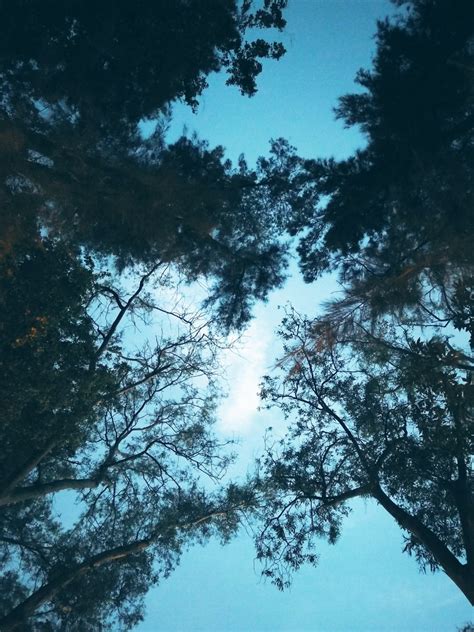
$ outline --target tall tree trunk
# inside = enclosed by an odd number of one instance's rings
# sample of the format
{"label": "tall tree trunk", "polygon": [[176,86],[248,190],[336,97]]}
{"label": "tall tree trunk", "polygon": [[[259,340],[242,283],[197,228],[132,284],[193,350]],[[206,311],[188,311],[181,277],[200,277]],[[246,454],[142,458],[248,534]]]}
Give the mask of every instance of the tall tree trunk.
{"label": "tall tree trunk", "polygon": [[22,487],[18,487],[13,489],[9,492],[0,495],[0,506],[10,505],[29,500],[33,500],[50,494],[65,490],[73,490],[88,489],[97,487],[100,482],[96,479],[61,479],[52,482]]}
{"label": "tall tree trunk", "polygon": [[401,527],[415,536],[421,543],[433,556],[443,570],[448,576],[463,593],[472,605],[474,605],[474,574],[473,569],[466,564],[462,564],[443,542],[436,535],[436,534],[419,520],[407,512],[386,495],[379,485],[377,486],[372,493],[375,498],[388,513],[394,517]]}

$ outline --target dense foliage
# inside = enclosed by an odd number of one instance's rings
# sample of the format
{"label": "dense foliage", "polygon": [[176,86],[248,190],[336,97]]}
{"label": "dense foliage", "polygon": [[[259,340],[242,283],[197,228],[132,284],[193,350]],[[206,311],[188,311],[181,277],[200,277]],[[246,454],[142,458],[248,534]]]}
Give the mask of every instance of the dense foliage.
{"label": "dense foliage", "polygon": [[325,203],[321,204],[312,218],[302,217],[302,226],[308,229],[300,244],[301,263],[306,279],[312,280],[325,270],[343,266],[345,278],[376,277],[387,279],[387,285],[401,285],[405,299],[412,294],[422,271],[429,268],[433,273],[445,271],[451,265],[461,265],[470,262],[471,251],[469,241],[472,231],[473,186],[472,179],[474,114],[473,106],[472,45],[474,14],[472,3],[461,0],[452,2],[417,1],[400,3],[402,11],[398,18],[378,23],[377,53],[371,70],[361,70],[356,78],[363,91],[341,97],[336,113],[349,126],[359,126],[366,136],[366,146],[346,160],[308,161],[306,167]]}
{"label": "dense foliage", "polygon": [[[200,483],[202,475],[217,480],[225,469],[230,455],[211,433],[217,393],[214,380],[218,351],[222,344],[212,332],[203,315],[178,306],[177,277],[166,264],[157,264],[142,274],[128,293],[110,275],[94,271],[92,263],[58,243],[43,239],[34,250],[12,252],[2,260],[1,283],[2,312],[11,316],[1,320],[1,377],[3,406],[0,506],[0,548],[5,571],[2,580],[2,611],[14,610],[1,621],[2,629],[12,629],[35,611],[35,620],[50,629],[97,628],[117,618],[125,630],[141,618],[142,596],[152,583],[172,570],[184,542],[210,534],[220,520],[223,537],[233,525],[230,501],[205,492]],[[62,509],[78,517],[69,529],[58,517],[53,495],[63,492]],[[139,328],[142,334],[124,333]],[[71,494],[78,494],[74,507]],[[114,564],[124,558],[127,564]]]}
{"label": "dense foliage", "polygon": [[346,160],[295,160],[301,199],[311,191],[321,201],[312,209],[303,204],[288,226],[293,234],[303,231],[299,246],[301,267],[308,282],[331,270],[338,272],[343,292],[340,299],[327,304],[324,314],[314,319],[289,311],[281,331],[286,351],[279,364],[279,375],[267,378],[261,394],[269,406],[278,406],[292,422],[287,437],[267,451],[257,482],[267,502],[261,514],[265,525],[257,542],[258,556],[265,561],[266,572],[282,587],[288,580],[288,573],[306,561],[316,562],[315,538],[322,536],[335,543],[352,498],[372,497],[398,522],[406,536],[405,550],[416,555],[422,568],[442,569],[465,595],[474,604],[473,386],[473,201],[473,4],[465,1],[417,0],[397,2],[401,13],[378,24],[377,49],[372,70],[359,72],[358,81],[364,91],[342,97],[336,113],[350,125],[361,125],[368,144]]}
{"label": "dense foliage", "polygon": [[[262,58],[280,58],[282,45],[248,37],[256,28],[283,28],[285,0],[249,2],[194,0],[87,3],[26,0],[0,3],[0,207],[0,396],[3,406],[0,465],[0,630],[131,629],[142,617],[145,590],[172,571],[186,545],[217,533],[224,541],[237,529],[239,510],[253,511],[264,521],[256,546],[267,573],[281,587],[304,561],[316,562],[315,537],[335,542],[352,498],[373,497],[405,531],[407,552],[415,554],[423,568],[442,569],[472,603],[474,599],[474,552],[472,339],[474,335],[472,235],[473,181],[473,4],[464,0],[398,0],[399,16],[379,23],[374,67],[357,75],[362,91],[342,98],[337,113],[349,125],[361,126],[368,144],[346,160],[304,160],[281,138],[253,169],[241,158],[236,166],[225,160],[223,150],[191,137],[167,146],[165,130],[171,102],[179,98],[194,107],[210,72],[225,70],[244,94],[254,94]],[[315,319],[289,311],[280,331],[286,348],[275,375],[266,379],[261,393],[268,405],[280,407],[291,423],[287,437],[269,446],[252,487],[213,488],[229,463],[229,451],[211,432],[218,399],[219,355],[226,343],[222,333],[246,325],[254,302],[283,282],[287,253],[284,232],[296,238],[302,271],[308,282],[329,271],[338,273],[344,293]],[[192,282],[199,280],[201,307],[185,296]],[[144,139],[139,123],[156,118],[156,132]]]}
{"label": "dense foliage", "polygon": [[[187,137],[168,147],[164,139],[170,104],[179,98],[194,106],[210,72],[228,70],[228,82],[252,96],[263,58],[279,58],[284,51],[280,44],[246,37],[250,29],[282,29],[285,0],[267,0],[254,7],[251,2],[193,0],[184,2],[1,2],[0,83],[3,91],[0,106],[0,390],[3,405],[0,465],[0,630],[68,630],[131,629],[143,616],[143,597],[149,587],[166,576],[178,562],[182,548],[217,533],[224,540],[235,530],[242,494],[216,487],[231,457],[212,432],[218,393],[218,354],[227,343],[216,331],[240,328],[250,317],[251,305],[283,280],[285,249],[275,231],[276,222],[263,222],[266,186],[263,174],[249,169],[243,160],[235,168],[223,158],[223,150]],[[198,279],[201,283],[202,311],[183,289]],[[144,139],[139,124],[151,116],[157,120],[155,133]]]}
{"label": "dense foliage", "polygon": [[262,39],[250,40],[247,36],[249,29],[283,28],[285,24],[282,14],[286,0],[266,0],[261,7],[255,7],[250,0],[239,4],[233,0],[177,0],[171,3],[165,0],[128,2],[124,0],[108,0],[101,3],[22,0],[2,2],[0,10],[1,26],[0,65],[2,92],[8,105],[8,114],[20,111],[23,117],[35,117],[38,105],[52,117],[73,119],[82,129],[93,129],[99,136],[110,130],[118,134],[138,124],[141,119],[154,117],[168,104],[179,97],[193,106],[207,84],[206,79],[210,73],[224,69],[229,73],[228,83],[238,86],[243,94],[251,95],[256,92],[256,78],[262,69],[260,58],[280,58],[285,50],[280,43],[269,43]]}
{"label": "dense foliage", "polygon": [[[214,298],[222,304],[221,321],[225,327],[240,326],[248,319],[252,298],[261,298],[282,280],[283,248],[260,220],[261,208],[249,206],[247,189],[254,184],[254,175],[231,169],[220,148],[211,149],[196,139],[183,139],[167,147],[164,136],[170,103],[179,99],[194,104],[210,73],[227,68],[230,82],[250,96],[256,91],[255,79],[262,68],[259,58],[278,58],[285,52],[281,44],[248,39],[249,29],[283,29],[285,0],[268,0],[256,7],[250,2],[194,0],[190,2],[117,2],[99,3],[18,2],[1,4],[0,79],[3,97],[0,106],[0,201],[3,211],[0,220],[0,252],[9,249],[16,240],[35,239],[40,229],[104,257],[113,257],[120,268],[142,262],[171,261],[183,268],[191,281],[202,275],[215,279]],[[140,123],[153,116],[157,128],[148,140],[142,137]]]}

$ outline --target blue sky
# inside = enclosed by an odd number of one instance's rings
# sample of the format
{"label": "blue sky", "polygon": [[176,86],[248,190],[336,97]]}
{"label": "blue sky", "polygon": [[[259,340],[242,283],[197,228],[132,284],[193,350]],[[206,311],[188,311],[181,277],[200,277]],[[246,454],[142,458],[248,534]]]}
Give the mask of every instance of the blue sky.
{"label": "blue sky", "polygon": [[[466,600],[444,575],[421,575],[414,560],[401,553],[402,535],[393,520],[372,503],[357,502],[336,547],[321,543],[318,568],[306,568],[295,576],[291,591],[281,593],[260,578],[249,536],[245,533],[224,549],[216,543],[187,552],[175,574],[148,595],[146,621],[137,628],[141,632],[345,632],[368,631],[419,632],[452,632],[473,616]],[[374,49],[375,21],[393,10],[385,0],[290,0],[287,29],[282,37],[288,52],[279,63],[268,62],[259,81],[259,93],[251,99],[241,97],[236,89],[224,87],[224,77],[212,77],[196,115],[183,105],[175,107],[170,137],[179,135],[184,127],[215,145],[223,144],[234,161],[242,152],[252,161],[267,152],[269,138],[286,137],[304,157],[346,156],[364,142],[357,130],[347,130],[334,118],[333,109],[340,95],[356,89],[353,80],[357,69],[369,66]],[[226,358],[229,398],[221,407],[218,429],[222,434],[241,437],[241,457],[233,473],[243,473],[251,457],[261,449],[263,431],[269,425],[283,425],[275,413],[256,411],[259,376],[269,370],[278,348],[273,333],[282,315],[276,307],[290,301],[301,311],[314,314],[320,302],[338,289],[331,277],[313,286],[304,286],[294,266],[293,275],[284,288],[274,292],[268,304],[257,306],[255,319],[244,337],[240,349]]]}

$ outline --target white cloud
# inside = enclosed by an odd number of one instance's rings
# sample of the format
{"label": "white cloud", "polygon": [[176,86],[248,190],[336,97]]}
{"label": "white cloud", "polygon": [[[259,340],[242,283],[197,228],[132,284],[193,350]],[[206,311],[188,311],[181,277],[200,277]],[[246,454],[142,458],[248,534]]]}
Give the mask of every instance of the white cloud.
{"label": "white cloud", "polygon": [[258,395],[260,381],[268,366],[268,353],[272,336],[271,328],[267,327],[263,318],[255,318],[250,326],[234,349],[228,352],[224,361],[226,380],[228,384],[228,396],[223,402],[218,411],[218,429],[225,434],[234,433],[240,436],[249,433],[252,429],[252,424],[260,402]]}

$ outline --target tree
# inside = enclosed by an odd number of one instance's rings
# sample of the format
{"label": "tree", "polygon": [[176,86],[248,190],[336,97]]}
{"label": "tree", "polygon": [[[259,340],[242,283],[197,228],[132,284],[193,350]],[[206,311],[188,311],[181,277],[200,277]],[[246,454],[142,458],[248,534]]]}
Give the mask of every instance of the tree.
{"label": "tree", "polygon": [[[202,541],[217,531],[225,540],[235,528],[237,511],[242,500],[236,493],[206,491],[202,478],[218,482],[231,456],[211,433],[218,393],[216,383],[218,349],[224,344],[212,331],[203,315],[179,305],[176,290],[177,277],[168,264],[157,264],[143,273],[136,287],[127,293],[110,275],[94,271],[92,262],[60,244],[43,238],[34,251],[14,251],[2,260],[1,281],[2,312],[12,316],[2,321],[2,393],[4,404],[0,490],[0,553],[3,567],[0,629],[98,629],[113,622],[128,630],[142,617],[143,595],[151,584],[166,576],[178,561],[182,546],[195,540]],[[56,517],[54,497],[65,492],[76,497],[75,522],[69,529]],[[132,327],[141,327],[141,336],[125,334]],[[155,345],[151,343],[147,330],[155,331]]]}
{"label": "tree", "polygon": [[[163,128],[171,102],[181,99],[195,106],[209,74],[227,68],[229,81],[250,97],[256,90],[256,78],[263,68],[259,59],[280,57],[285,51],[280,43],[247,39],[250,29],[283,29],[285,0],[264,0],[263,6],[253,7],[251,1],[238,4],[234,1],[151,2],[143,0],[132,7],[127,2],[91,3],[26,2],[2,4],[2,44],[0,50],[0,73],[4,97],[0,106],[1,187],[0,198],[4,212],[0,224],[0,253],[19,239],[35,240],[42,229],[104,257],[112,256],[120,268],[160,260],[172,261],[186,270],[191,281],[202,275],[216,279],[215,301],[237,308],[220,319],[225,326],[240,326],[248,319],[251,301],[265,296],[270,288],[281,283],[284,250],[270,227],[264,231],[262,223],[253,238],[241,235],[242,220],[255,229],[260,209],[245,205],[247,178],[232,171],[220,148],[210,150],[202,141],[183,139],[167,148]],[[143,140],[139,124],[148,117],[159,121],[151,139]]]}
{"label": "tree", "polygon": [[[307,561],[316,563],[315,538],[324,537],[335,543],[352,498],[373,497],[398,523],[406,535],[405,551],[415,554],[422,568],[442,569],[470,601],[474,604],[474,497],[472,463],[472,381],[473,291],[473,260],[469,240],[472,229],[472,121],[472,4],[460,1],[451,5],[435,0],[397,2],[405,12],[378,25],[377,50],[372,71],[359,71],[358,80],[365,92],[342,97],[337,113],[350,125],[361,125],[368,145],[346,161],[294,159],[289,163],[299,191],[289,214],[288,228],[293,235],[304,229],[298,248],[305,280],[312,281],[325,271],[338,272],[342,297],[325,305],[323,316],[308,319],[290,310],[281,329],[285,352],[278,365],[279,377],[267,377],[261,394],[268,405],[280,408],[293,421],[286,437],[268,449],[256,482],[263,496],[262,527],[257,542],[258,555],[265,563],[265,572],[282,588],[289,579],[287,573]],[[303,202],[320,197],[313,209]]]}
{"label": "tree", "polygon": [[[1,4],[0,79],[3,97],[0,106],[1,187],[0,250],[0,301],[3,316],[0,325],[0,391],[4,401],[0,479],[1,629],[84,630],[115,626],[128,630],[142,618],[143,596],[150,585],[171,572],[184,546],[218,532],[224,540],[234,531],[243,496],[235,489],[212,491],[230,459],[226,446],[220,445],[211,430],[217,399],[218,353],[226,343],[216,331],[240,328],[250,317],[251,304],[281,282],[286,253],[272,223],[263,222],[264,197],[254,192],[267,187],[242,159],[235,169],[224,157],[222,148],[210,149],[205,142],[184,138],[167,147],[164,130],[171,102],[181,98],[194,107],[210,73],[226,68],[229,82],[252,96],[263,58],[278,58],[285,52],[280,44],[246,38],[250,29],[282,28],[285,0],[267,0],[257,9],[249,1],[187,2],[91,3],[26,2]],[[184,307],[176,288],[203,279],[209,283],[202,311]],[[57,517],[57,501],[74,498],[75,521],[70,527]],[[157,118],[156,132],[146,140],[139,125],[146,118]]]}
{"label": "tree", "polygon": [[[280,239],[277,222],[266,216],[266,196],[255,193],[265,175],[249,169],[243,160],[234,169],[229,161],[224,160],[222,147],[211,149],[202,141],[183,138],[171,146],[165,147],[160,132],[146,142],[135,137],[132,156],[130,144],[116,146],[113,156],[108,158],[80,142],[64,147],[59,131],[55,137],[52,132],[46,145],[43,136],[35,137],[39,144],[26,144],[8,163],[8,176],[3,198],[8,218],[5,228],[4,250],[27,236],[34,241],[41,229],[74,246],[81,245],[91,253],[110,258],[121,269],[144,263],[151,266],[157,260],[171,262],[180,268],[191,282],[202,276],[213,280],[215,287],[211,294],[222,324],[228,327],[241,327],[250,316],[250,306],[256,298],[265,298],[269,290],[282,282],[286,248]],[[33,150],[41,157],[37,160],[27,159]]]}
{"label": "tree", "polygon": [[145,118],[153,118],[172,101],[182,98],[191,105],[196,105],[198,97],[206,86],[206,76],[225,68],[229,75],[228,83],[237,85],[243,94],[251,95],[256,92],[256,78],[262,69],[259,58],[280,58],[285,49],[278,43],[269,43],[261,39],[247,41],[248,29],[284,28],[285,23],[282,13],[287,0],[265,0],[262,7],[252,10],[251,0],[239,4],[232,0],[198,0],[173,2],[140,0],[132,5],[124,0],[103,2],[99,5],[89,2],[64,3],[52,0],[45,3],[26,0],[19,2],[3,2],[1,8],[1,35],[0,62],[4,116],[37,117],[37,105],[52,118],[65,119],[102,137],[106,130],[116,133],[127,132]]}
{"label": "tree", "polygon": [[33,249],[18,248],[0,261],[0,303],[3,315],[0,327],[0,386],[3,405],[2,431],[3,437],[0,465],[0,476],[5,486],[15,485],[16,478],[26,476],[24,469],[30,461],[35,468],[36,454],[42,454],[48,447],[45,437],[53,437],[68,450],[74,450],[88,432],[90,420],[85,421],[93,405],[114,386],[117,377],[104,365],[98,364],[93,372],[89,370],[90,359],[94,357],[96,336],[92,321],[84,307],[93,295],[94,277],[91,270],[82,266],[76,256],[61,245],[45,241],[37,243]]}
{"label": "tree", "polygon": [[[183,547],[195,540],[202,542],[217,532],[226,539],[235,526],[235,521],[228,517],[238,508],[220,500],[199,504],[197,493],[194,489],[189,499],[180,498],[172,505],[168,496],[168,511],[155,515],[153,525],[145,527],[135,524],[136,533],[132,534],[127,526],[114,521],[114,533],[102,538],[98,547],[89,541],[85,547],[83,537],[91,537],[91,531],[76,532],[65,541],[55,544],[55,555],[41,567],[41,575],[47,578],[42,585],[27,595],[23,586],[19,586],[9,572],[2,579],[3,595],[1,606],[9,613],[0,619],[1,630],[37,630],[39,626],[47,630],[63,629],[80,630],[87,626],[102,630],[104,625],[129,629],[142,619],[143,595],[158,578],[166,577],[177,563]],[[113,543],[100,550],[103,541],[113,537]],[[115,545],[124,539],[126,544]],[[35,622],[27,622],[34,617]],[[11,610],[12,603],[17,602]]]}
{"label": "tree", "polygon": [[[312,213],[303,212],[292,218],[293,230],[305,229],[299,247],[302,271],[309,282],[325,271],[338,269],[344,282],[354,283],[358,295],[374,293],[374,308],[380,310],[415,302],[422,294],[425,280],[438,282],[451,276],[453,267],[464,269],[472,265],[472,252],[469,241],[473,230],[472,217],[473,111],[472,98],[474,61],[471,42],[474,19],[472,3],[460,0],[451,4],[435,0],[397,1],[404,11],[396,18],[379,22],[377,34],[377,50],[372,70],[360,70],[356,78],[363,91],[342,97],[335,113],[349,126],[358,126],[366,136],[366,146],[345,160],[311,160],[303,162],[308,179],[322,200]],[[364,291],[366,282],[371,291]]]}
{"label": "tree", "polygon": [[[0,388],[4,403],[0,468],[0,541],[3,566],[0,628],[5,629],[97,629],[117,623],[127,630],[141,618],[143,595],[151,584],[171,571],[185,542],[206,539],[216,528],[224,539],[235,528],[237,497],[205,490],[201,478],[219,479],[230,457],[209,430],[215,414],[217,353],[223,344],[210,320],[223,329],[240,328],[250,317],[250,304],[282,281],[285,248],[260,217],[262,204],[253,193],[258,178],[242,161],[236,170],[223,158],[223,150],[191,138],[166,146],[163,126],[171,103],[179,98],[194,107],[210,73],[225,69],[244,95],[254,94],[262,58],[278,58],[285,52],[281,44],[246,38],[249,29],[283,28],[284,0],[267,0],[256,10],[249,1],[187,2],[92,3],[25,2],[1,4],[0,80],[4,97],[0,106],[1,183],[0,258],[1,345]],[[205,298],[206,315],[180,307],[172,287],[205,278],[212,284]],[[75,494],[77,519],[69,529],[55,515],[55,497]],[[145,140],[139,125],[146,118],[159,118],[155,134]]]}
{"label": "tree", "polygon": [[474,508],[470,460],[473,432],[472,412],[473,394],[470,378],[474,360],[452,346],[444,337],[414,338],[413,332],[381,323],[371,332],[359,320],[351,335],[326,320],[307,319],[291,311],[285,319],[281,333],[285,342],[285,355],[279,365],[283,377],[265,379],[262,395],[269,405],[276,405],[293,421],[292,428],[278,446],[269,449],[265,458],[260,485],[268,503],[264,512],[265,528],[257,541],[258,554],[267,564],[266,573],[283,586],[282,573],[307,561],[315,562],[314,537],[325,537],[333,544],[336,540],[350,500],[357,497],[372,497],[395,519],[407,534],[405,550],[415,555],[423,568],[442,569],[472,603],[474,599]]}

